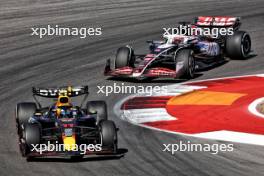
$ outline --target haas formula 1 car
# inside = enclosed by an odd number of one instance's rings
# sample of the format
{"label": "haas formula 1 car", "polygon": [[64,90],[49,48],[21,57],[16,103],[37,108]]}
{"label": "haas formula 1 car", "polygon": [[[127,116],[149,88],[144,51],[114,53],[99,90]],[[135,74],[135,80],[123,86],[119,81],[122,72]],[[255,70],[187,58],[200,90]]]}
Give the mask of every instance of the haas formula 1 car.
{"label": "haas formula 1 car", "polygon": [[[107,120],[107,109],[105,101],[88,101],[85,109],[81,106],[76,106],[71,103],[70,97],[85,95],[82,105],[88,95],[88,86],[82,86],[80,87],[43,88],[33,88],[33,96],[37,103],[29,102],[18,103],[16,107],[16,119],[19,141],[20,150],[23,156],[28,158],[46,156],[66,156],[74,158],[81,158],[85,155],[98,154],[115,154],[117,151],[117,129],[113,121]],[[55,98],[55,103],[48,107],[42,107],[36,97],[37,96],[51,98]]]}
{"label": "haas formula 1 car", "polygon": [[[246,32],[238,30],[241,24],[239,17],[206,17],[202,16],[196,18],[193,24],[188,24],[188,27],[194,28],[198,28],[202,30],[206,28],[211,30],[214,28],[219,28],[228,29],[232,28],[233,32],[231,35],[223,35],[219,34],[218,37],[213,37],[202,35],[180,35],[172,34],[164,35],[164,40],[160,41],[148,41],[150,50],[149,54],[143,55],[138,55],[134,54],[134,50],[129,46],[122,47],[117,50],[114,66],[114,69],[111,69],[110,59],[107,60],[106,66],[104,72],[105,76],[120,77],[127,77],[140,79],[149,78],[168,77],[180,79],[190,79],[194,77],[195,71],[202,70],[205,68],[211,67],[224,61],[226,57],[233,59],[244,59],[248,57],[251,51],[251,40],[249,34]],[[187,26],[187,22],[182,22],[183,25]]]}

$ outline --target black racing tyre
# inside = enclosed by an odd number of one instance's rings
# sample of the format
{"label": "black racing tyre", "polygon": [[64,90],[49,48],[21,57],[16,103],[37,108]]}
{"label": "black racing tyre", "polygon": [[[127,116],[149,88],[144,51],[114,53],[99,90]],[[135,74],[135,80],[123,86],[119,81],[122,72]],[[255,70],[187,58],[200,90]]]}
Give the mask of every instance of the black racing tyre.
{"label": "black racing tyre", "polygon": [[33,145],[40,144],[41,138],[41,129],[40,125],[36,123],[32,124],[33,123],[28,123],[25,125],[23,137],[25,140],[25,142],[30,149],[32,146]]}
{"label": "black racing tyre", "polygon": [[122,47],[117,50],[115,61],[115,69],[124,67],[128,66],[130,67],[134,67],[135,58],[133,49],[129,47],[125,46],[127,47]]}
{"label": "black racing tyre", "polygon": [[33,145],[40,144],[41,140],[41,128],[39,124],[36,124],[26,123],[23,130],[23,138],[25,142],[21,144],[20,145],[20,150],[22,154],[22,156],[27,157],[29,158],[26,159],[30,159],[30,157],[27,156],[31,151],[33,148],[32,144]]}
{"label": "black racing tyre", "polygon": [[37,107],[35,103],[33,102],[25,102],[21,103],[18,103],[16,107],[16,118],[19,129],[21,125],[27,123],[29,118],[34,114],[37,109]]}
{"label": "black racing tyre", "polygon": [[106,101],[88,101],[86,107],[87,110],[87,114],[95,114],[95,113],[97,114],[97,118],[96,121],[98,125],[102,120],[106,120],[108,119],[107,114],[107,106],[105,102]]}
{"label": "black racing tyre", "polygon": [[195,61],[193,55],[193,50],[189,49],[181,49],[176,53],[175,57],[176,69],[177,71],[176,76],[177,78],[186,79],[190,79],[194,77],[195,71]]}
{"label": "black racing tyre", "polygon": [[102,139],[102,147],[112,148],[112,149],[115,153],[117,150],[117,130],[115,125],[113,121],[107,120],[103,120],[105,121],[101,121],[100,125],[99,123],[99,128],[101,133]]}
{"label": "black racing tyre", "polygon": [[227,37],[225,46],[226,54],[226,55],[232,59],[243,59],[247,58],[251,50],[251,40],[250,36],[247,32],[241,31],[235,31],[233,35]]}

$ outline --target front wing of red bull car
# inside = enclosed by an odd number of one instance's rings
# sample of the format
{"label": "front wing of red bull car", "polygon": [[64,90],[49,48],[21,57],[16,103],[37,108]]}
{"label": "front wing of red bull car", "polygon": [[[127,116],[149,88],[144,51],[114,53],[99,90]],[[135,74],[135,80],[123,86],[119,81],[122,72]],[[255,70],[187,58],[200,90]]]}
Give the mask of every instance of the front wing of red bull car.
{"label": "front wing of red bull car", "polygon": [[[68,88],[50,88],[46,89],[38,88],[33,88],[33,97],[38,96],[52,98],[57,98],[57,102],[48,107],[41,107],[36,98],[36,102],[26,102],[18,103],[16,109],[16,118],[19,140],[19,145],[22,156],[32,159],[36,157],[59,156],[75,158],[81,158],[86,155],[110,155],[117,154],[117,129],[113,121],[108,120],[106,103],[103,101],[88,101],[85,108],[81,108],[81,106],[76,106],[72,105],[67,107],[63,106],[59,107],[60,103],[66,104],[64,103],[71,97],[82,95],[88,95],[88,86],[81,87],[75,87],[71,88],[71,91],[67,91]],[[62,97],[60,92],[64,92]],[[60,113],[58,116],[58,109]]]}

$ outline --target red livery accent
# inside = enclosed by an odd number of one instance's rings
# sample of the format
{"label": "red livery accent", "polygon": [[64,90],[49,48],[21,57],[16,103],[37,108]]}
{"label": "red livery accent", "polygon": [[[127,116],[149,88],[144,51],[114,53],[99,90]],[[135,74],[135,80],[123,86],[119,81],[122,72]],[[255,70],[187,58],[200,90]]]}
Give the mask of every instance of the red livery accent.
{"label": "red livery accent", "polygon": [[201,26],[230,26],[234,25],[236,21],[239,18],[235,17],[224,17],[218,16],[214,17],[206,16],[199,16],[197,20],[196,25]]}
{"label": "red livery accent", "polygon": [[122,68],[116,69],[111,72],[112,75],[131,75],[133,72],[133,68],[129,67],[124,67]]}
{"label": "red livery accent", "polygon": [[146,74],[148,76],[165,76],[174,77],[176,76],[176,72],[173,70],[172,70],[165,68],[159,67],[155,67],[157,68],[153,68],[149,70],[148,71]]}

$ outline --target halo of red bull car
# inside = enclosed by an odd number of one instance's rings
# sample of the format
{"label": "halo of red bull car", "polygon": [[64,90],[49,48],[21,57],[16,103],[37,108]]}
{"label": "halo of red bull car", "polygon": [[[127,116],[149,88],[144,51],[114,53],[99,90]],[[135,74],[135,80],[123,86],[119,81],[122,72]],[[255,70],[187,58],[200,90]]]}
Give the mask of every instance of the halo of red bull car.
{"label": "halo of red bull car", "polygon": [[117,51],[113,70],[111,67],[110,59],[107,60],[104,72],[105,76],[129,78],[134,78],[138,79],[166,77],[180,79],[189,79],[194,78],[196,71],[216,65],[224,62],[226,58],[235,59],[245,59],[249,57],[251,52],[251,40],[250,36],[247,32],[239,30],[241,23],[240,18],[236,17],[208,17],[200,16],[195,19],[193,24],[183,23],[185,25],[190,25],[195,28],[233,28],[233,35],[219,35],[213,38],[209,36],[201,35],[180,35],[176,34],[166,35],[163,36],[164,40],[158,41],[148,41],[149,45],[149,53],[142,55],[136,55],[132,47],[127,45],[127,46],[119,48]]}

